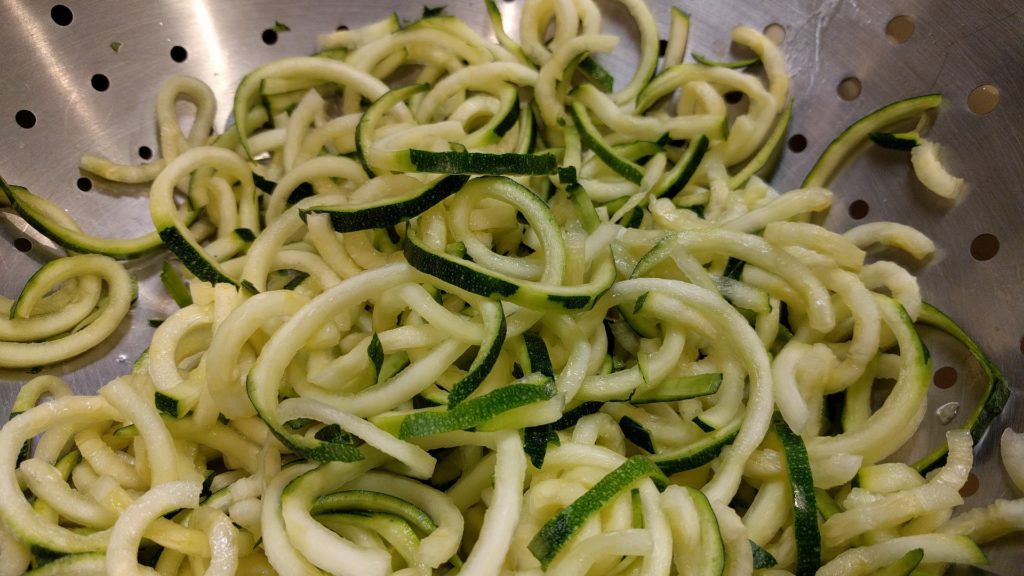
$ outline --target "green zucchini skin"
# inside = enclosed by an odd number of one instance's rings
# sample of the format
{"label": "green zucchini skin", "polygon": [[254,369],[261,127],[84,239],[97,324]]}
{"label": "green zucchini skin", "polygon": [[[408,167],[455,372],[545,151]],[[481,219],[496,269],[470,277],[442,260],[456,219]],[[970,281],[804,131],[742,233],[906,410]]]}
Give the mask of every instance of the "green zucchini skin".
{"label": "green zucchini skin", "polygon": [[409,162],[415,171],[433,173],[457,174],[498,175],[544,175],[554,173],[558,164],[556,157],[551,153],[535,154],[467,152],[458,151],[436,152],[414,149],[409,149],[408,154]]}
{"label": "green zucchini skin", "polygon": [[802,184],[803,188],[828,185],[846,160],[865,138],[869,138],[871,133],[879,132],[891,125],[902,120],[919,116],[939,106],[943,100],[941,94],[929,94],[900,100],[877,109],[852,123],[829,144],[806,176]]}
{"label": "green zucchini skin", "polygon": [[818,513],[812,474],[806,448],[801,437],[793,432],[780,414],[776,412],[773,417],[773,426],[782,445],[793,501],[793,510],[797,552],[794,576],[813,576],[821,564],[821,537],[818,522]]}
{"label": "green zucchini skin", "polygon": [[542,568],[546,569],[553,559],[588,518],[609,504],[615,497],[624,492],[641,479],[649,477],[661,488],[667,486],[668,478],[655,466],[651,460],[643,456],[633,456],[600,480],[589,490],[545,524],[531,540],[528,547],[532,554],[541,562]]}
{"label": "green zucchini skin", "polygon": [[[986,388],[978,404],[963,426],[969,429],[976,445],[981,440],[991,424],[1003,411],[1011,395],[1010,384],[996,364],[992,362],[973,338],[968,334],[953,320],[938,308],[924,301],[917,322],[944,332],[964,345],[981,366],[987,378]],[[944,442],[934,450],[913,465],[920,473],[924,474],[945,464],[948,449],[948,445]]]}
{"label": "green zucchini skin", "polygon": [[900,133],[882,132],[871,132],[869,135],[870,140],[879,146],[884,148],[898,150],[911,150],[921,143],[921,137],[915,132]]}
{"label": "green zucchini skin", "polygon": [[300,210],[300,215],[304,220],[311,214],[327,214],[333,227],[337,232],[349,232],[394,226],[409,220],[434,206],[446,198],[459,191],[470,178],[465,175],[450,175],[434,181],[406,195],[362,205],[316,206]]}
{"label": "green zucchini skin", "polygon": [[712,461],[721,453],[723,449],[734,441],[740,429],[741,420],[737,419],[717,430],[710,431],[706,436],[683,448],[653,454],[652,459],[664,473],[670,475],[678,472],[695,469]]}
{"label": "green zucchini skin", "polygon": [[552,378],[538,373],[532,373],[516,381],[485,394],[464,400],[455,407],[441,406],[398,412],[385,413],[371,419],[377,425],[391,432],[401,439],[414,438],[479,427],[503,413],[526,406],[547,401],[555,397],[557,392]]}
{"label": "green zucchini skin", "polygon": [[[17,213],[34,229],[61,247],[73,252],[101,254],[119,260],[130,260],[142,257],[159,250],[162,246],[161,239],[155,231],[137,238],[125,239],[102,238],[69,228],[45,214],[45,206],[57,207],[54,203],[33,194],[26,188],[9,184],[0,177],[0,190]],[[189,220],[195,217],[193,213],[188,215]]]}
{"label": "green zucchini skin", "polygon": [[390,514],[401,518],[422,533],[429,533],[438,527],[426,512],[407,501],[392,495],[368,490],[345,490],[320,496],[314,502],[310,509],[311,515],[329,514],[345,512],[374,512]]}
{"label": "green zucchini skin", "polygon": [[623,157],[606,142],[594,125],[584,105],[578,101],[574,101],[570,107],[570,115],[580,135],[582,142],[592,150],[610,168],[627,180],[639,185],[643,178],[643,170],[641,166]]}

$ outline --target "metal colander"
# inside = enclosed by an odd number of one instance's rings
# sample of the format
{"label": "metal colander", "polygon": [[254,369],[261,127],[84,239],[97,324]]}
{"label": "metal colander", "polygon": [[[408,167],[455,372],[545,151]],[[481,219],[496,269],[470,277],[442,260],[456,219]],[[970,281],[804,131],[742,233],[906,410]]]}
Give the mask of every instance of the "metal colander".
{"label": "metal colander", "polygon": [[[837,197],[826,224],[841,231],[863,221],[894,220],[912,225],[936,240],[942,251],[926,265],[902,262],[918,274],[925,298],[946,311],[975,337],[1014,384],[1024,376],[1024,317],[1020,303],[1024,281],[1024,101],[1024,15],[1018,0],[899,0],[884,2],[789,0],[781,3],[722,0],[684,3],[692,18],[690,49],[714,57],[730,56],[730,28],[739,23],[770,30],[781,42],[792,78],[794,121],[773,185],[784,191],[797,186],[827,143],[848,123],[890,100],[938,91],[946,97],[931,135],[949,150],[948,168],[972,184],[967,196],[955,204],[942,203],[913,179],[906,153],[872,149],[855,159],[832,185]],[[0,175],[68,208],[86,230],[127,237],[151,229],[144,190],[93,179],[76,168],[80,154],[90,150],[121,162],[142,162],[156,153],[154,101],[160,82],[170,74],[192,74],[210,85],[220,100],[217,127],[227,124],[232,92],[245,71],[274,58],[311,53],[316,34],[372,22],[392,11],[409,20],[419,17],[422,7],[414,2],[298,0],[123,2],[112,0],[63,0],[63,6],[40,0],[2,0],[0,14],[0,68],[3,72],[0,110]],[[46,371],[63,376],[78,392],[89,393],[127,370],[151,339],[150,319],[164,318],[175,309],[154,277],[162,256],[129,264],[140,280],[140,296],[127,323],[99,349]],[[960,423],[976,402],[985,376],[964,350],[936,334],[926,334],[938,378],[930,393],[930,410],[921,433],[905,451],[919,454],[942,440],[942,430]],[[9,214],[0,219],[0,293],[14,297],[34,269],[60,252],[18,218]],[[1015,495],[999,461],[997,438],[1004,427],[1024,428],[1024,405],[1016,392],[979,447],[969,506]],[[607,27],[627,40],[603,63],[623,78],[637,59],[628,42],[635,34],[617,3],[605,2]],[[1016,534],[987,547],[994,573],[1019,574],[1024,563],[1024,545]],[[489,31],[482,1],[444,0],[448,11],[478,30]],[[0,371],[0,406],[8,411],[24,372]],[[515,29],[521,4],[498,0],[507,26]],[[651,7],[667,36],[670,2],[652,1]],[[962,406],[951,422],[952,401]]]}

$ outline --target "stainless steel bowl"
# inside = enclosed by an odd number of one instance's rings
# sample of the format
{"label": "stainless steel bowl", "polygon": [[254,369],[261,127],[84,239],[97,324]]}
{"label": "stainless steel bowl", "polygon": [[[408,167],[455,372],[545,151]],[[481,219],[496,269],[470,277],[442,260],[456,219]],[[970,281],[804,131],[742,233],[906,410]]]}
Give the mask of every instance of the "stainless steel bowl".
{"label": "stainless steel bowl", "polygon": [[[978,340],[1014,384],[1024,376],[1024,314],[1020,305],[1024,276],[1024,62],[1024,15],[1017,0],[898,0],[887,2],[790,0],[786,2],[718,1],[682,5],[692,16],[690,49],[721,58],[729,55],[732,25],[781,26],[795,101],[791,140],[772,183],[783,191],[797,186],[825,145],[852,120],[893,99],[937,91],[946,97],[932,135],[949,150],[949,168],[971,182],[969,194],[955,206],[939,202],[913,179],[905,154],[872,149],[856,159],[832,186],[838,196],[826,224],[839,231],[875,219],[909,223],[934,238],[942,252],[928,264],[916,267],[926,299],[948,312]],[[3,0],[0,9],[0,68],[3,72],[0,111],[0,174],[66,206],[87,230],[129,236],[150,228],[144,190],[84,178],[76,164],[81,152],[94,151],[121,162],[143,162],[145,147],[156,153],[154,102],[160,80],[174,73],[192,74],[208,83],[219,97],[218,127],[229,122],[230,95],[246,70],[278,57],[311,53],[316,33],[369,23],[392,11],[410,20],[420,15],[421,5],[403,1],[251,0],[185,0],[129,3],[112,0],[61,0],[62,6],[39,0]],[[46,371],[66,378],[78,392],[94,392],[101,384],[126,371],[151,338],[150,319],[166,317],[174,308],[153,274],[162,256],[129,265],[140,278],[140,296],[127,323],[98,350]],[[910,451],[920,452],[942,439],[941,430],[958,424],[973,404],[983,380],[981,370],[962,350],[934,334],[929,340],[935,368],[952,367],[957,377],[952,388],[932,388],[931,408],[960,401],[960,416],[948,424],[930,415]],[[15,296],[31,273],[58,251],[15,216],[0,217],[0,294]],[[966,500],[969,507],[1000,497],[1015,497],[998,457],[998,435],[1004,427],[1024,428],[1024,407],[1016,392],[977,450],[979,490]],[[987,547],[995,573],[1020,574],[1024,553],[1019,534]],[[479,30],[489,30],[481,1],[445,0],[448,10]],[[985,115],[970,111],[967,101],[972,91],[987,84],[996,87],[1000,96],[996,107]],[[0,371],[0,406],[9,407],[25,372]],[[637,58],[625,43],[614,56],[602,60],[615,72],[627,72]],[[633,35],[614,2],[607,2],[609,28]],[[521,4],[498,0],[508,26],[515,28]],[[666,35],[669,2],[650,2]],[[839,89],[846,78],[856,97]],[[276,22],[291,29],[273,31]]]}

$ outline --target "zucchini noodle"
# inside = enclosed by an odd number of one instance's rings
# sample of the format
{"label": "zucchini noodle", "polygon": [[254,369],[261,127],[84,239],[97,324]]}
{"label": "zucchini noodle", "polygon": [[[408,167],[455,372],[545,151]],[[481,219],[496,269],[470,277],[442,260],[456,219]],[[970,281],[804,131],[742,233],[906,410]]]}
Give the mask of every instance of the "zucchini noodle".
{"label": "zucchini noodle", "polygon": [[[28,280],[17,300],[8,303],[9,317],[1,322],[0,329],[7,333],[0,337],[0,368],[35,368],[73,358],[101,344],[115,332],[128,314],[135,295],[135,283],[125,268],[109,257],[96,254],[80,254],[57,259],[45,264]],[[38,307],[44,311],[46,299],[52,299],[56,293],[50,294],[52,290],[72,280],[76,281],[77,294],[59,310],[36,312]]]}
{"label": "zucchini noodle", "polygon": [[[244,76],[231,102],[236,125],[210,136],[217,103],[210,89],[194,77],[170,77],[156,100],[161,157],[144,166],[126,166],[86,153],[81,168],[110,181],[148,184],[153,233],[129,240],[87,234],[54,203],[0,180],[1,202],[70,253],[41,267],[15,300],[0,299],[0,368],[29,368],[65,361],[109,340],[130,310],[135,282],[120,263],[165,247],[177,259],[160,275],[179,309],[162,322],[131,372],[82,397],[53,375],[24,383],[0,435],[0,574],[316,574],[417,576],[827,574],[910,573],[918,566],[986,563],[979,545],[1024,528],[1024,500],[1002,500],[958,514],[977,442],[1010,394],[1005,380],[968,335],[923,298],[912,272],[871,252],[882,245],[925,261],[938,250],[926,235],[895,221],[868,223],[839,234],[810,222],[835,200],[826,184],[863,138],[913,151],[913,167],[929,188],[955,199],[964,184],[941,167],[934,145],[919,136],[878,131],[936,108],[937,94],[908,99],[875,111],[839,135],[799,189],[778,192],[766,182],[794,112],[784,55],[764,34],[746,26],[734,28],[730,40],[754,52],[747,62],[718,62],[686,53],[691,18],[674,8],[660,67],[657,18],[641,0],[619,2],[638,32],[638,65],[618,87],[598,57],[620,49],[593,0],[525,0],[517,40],[506,34],[495,2],[486,5],[498,44],[443,13],[403,25],[397,17],[320,36],[318,54],[270,62]],[[949,333],[980,361],[989,383],[968,423],[918,463],[887,461],[919,429],[932,372],[917,324]],[[1024,488],[1024,439],[1008,430],[1001,444],[1006,468],[1018,488]],[[182,98],[196,105],[195,121],[183,132],[176,112]],[[749,104],[734,110],[725,105],[727,92],[741,92]],[[895,382],[878,403],[884,378]]]}

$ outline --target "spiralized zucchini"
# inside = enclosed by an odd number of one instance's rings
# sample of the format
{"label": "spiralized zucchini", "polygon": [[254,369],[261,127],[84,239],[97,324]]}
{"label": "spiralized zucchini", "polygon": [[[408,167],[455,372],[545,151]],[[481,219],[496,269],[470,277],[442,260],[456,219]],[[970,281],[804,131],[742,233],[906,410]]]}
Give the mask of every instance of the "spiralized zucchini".
{"label": "spiralized zucchini", "polygon": [[136,292],[135,282],[123,266],[109,257],[97,254],[79,254],[56,259],[44,265],[29,279],[16,300],[0,300],[0,306],[9,317],[0,319],[0,368],[36,368],[70,359],[100,345],[114,333],[128,314]]}
{"label": "spiralized zucchini", "polygon": [[[216,104],[210,89],[194,78],[169,78],[156,103],[162,157],[145,166],[123,166],[86,153],[81,168],[111,181],[149,183],[154,234],[114,241],[84,234],[56,205],[4,183],[4,204],[76,254],[43,266],[0,322],[0,367],[29,367],[63,361],[108,338],[129,311],[133,282],[113,258],[131,259],[164,245],[181,263],[187,286],[166,266],[164,281],[181,307],[155,330],[150,347],[129,373],[82,397],[51,375],[24,384],[0,438],[0,573],[419,575],[590,574],[860,574],[987,561],[978,544],[1024,528],[1020,499],[953,516],[972,465],[974,443],[1006,399],[1005,380],[953,321],[923,301],[914,275],[892,261],[872,261],[866,250],[880,242],[925,260],[936,248],[927,237],[900,223],[871,223],[839,235],[807,221],[833,203],[826,185],[847,151],[885,119],[905,119],[937,106],[937,95],[910,100],[840,134],[803,188],[779,192],[765,181],[794,111],[784,57],[775,45],[752,27],[736,27],[731,39],[757,55],[747,62],[685,61],[690,17],[676,9],[660,70],[656,18],[640,0],[620,2],[639,32],[639,65],[617,88],[598,56],[617,49],[593,0],[527,0],[522,6],[519,43],[504,32],[496,4],[486,3],[498,44],[442,13],[403,26],[396,17],[320,37],[321,53],[267,63],[243,78],[233,101],[235,126],[208,137]],[[985,363],[990,390],[972,422],[920,464],[887,462],[923,420],[931,371],[916,319],[951,333]],[[1002,442],[1007,468],[1020,488],[1024,443],[1010,431]],[[198,107],[191,131],[182,133],[175,110],[180,97]],[[741,92],[749,104],[737,112],[726,105],[726,92]],[[895,381],[883,403],[871,403],[881,379]]]}

